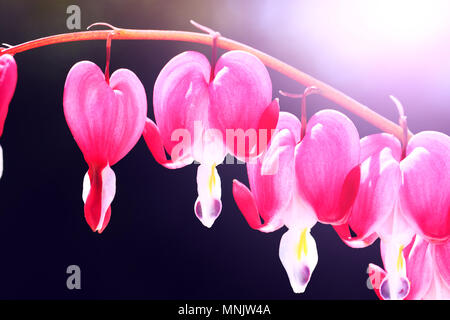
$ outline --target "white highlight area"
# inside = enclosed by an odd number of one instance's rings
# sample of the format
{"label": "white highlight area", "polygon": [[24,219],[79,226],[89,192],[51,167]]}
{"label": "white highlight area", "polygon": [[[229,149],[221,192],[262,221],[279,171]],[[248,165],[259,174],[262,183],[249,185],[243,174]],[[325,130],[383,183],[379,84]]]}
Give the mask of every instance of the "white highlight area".
{"label": "white highlight area", "polygon": [[295,28],[297,32],[301,31],[303,36],[320,46],[325,50],[330,49],[348,57],[352,54],[356,59],[362,55],[375,55],[379,53],[391,53],[396,49],[417,49],[433,43],[448,34],[450,25],[450,0],[434,0],[430,1],[418,0],[343,0],[339,1],[309,2],[299,4],[293,10],[301,15]]}
{"label": "white highlight area", "polygon": [[395,41],[406,42],[418,42],[439,32],[449,25],[449,14],[450,2],[446,0],[435,0],[431,1],[417,0],[380,0],[376,1],[353,1],[352,8],[347,8],[341,7],[340,14],[344,16],[346,11],[353,11],[359,14],[359,19],[362,26],[366,26],[366,28],[356,28],[350,32],[368,31],[368,36],[372,35],[377,36],[388,37]]}

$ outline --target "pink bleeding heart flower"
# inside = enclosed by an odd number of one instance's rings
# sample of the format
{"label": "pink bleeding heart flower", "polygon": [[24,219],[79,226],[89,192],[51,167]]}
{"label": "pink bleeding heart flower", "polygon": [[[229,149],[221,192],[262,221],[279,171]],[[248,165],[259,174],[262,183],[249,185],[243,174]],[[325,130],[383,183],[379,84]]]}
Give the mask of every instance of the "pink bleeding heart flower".
{"label": "pink bleeding heart flower", "polygon": [[236,180],[233,181],[233,195],[240,210],[251,227],[262,232],[272,232],[284,226],[289,215],[295,215],[290,211],[297,211],[301,218],[297,222],[290,219],[289,229],[282,237],[280,243],[279,256],[282,263],[287,272],[293,291],[297,293],[304,292],[318,260],[316,245],[310,231],[317,221],[316,216],[309,206],[303,203],[299,197],[296,187],[295,166],[295,154],[296,146],[300,142],[301,128],[300,122],[294,115],[284,112],[280,112],[278,124],[266,151],[254,164],[246,164],[250,187],[250,191],[244,184]]}
{"label": "pink bleeding heart flower", "polygon": [[[153,101],[156,124],[148,118],[144,130],[144,138],[156,161],[166,167],[171,169],[183,167],[194,160],[200,163],[197,174],[198,197],[194,207],[195,214],[205,226],[211,227],[222,209],[220,180],[215,166],[222,163],[227,152],[244,161],[250,161],[265,150],[271,132],[276,126],[279,110],[278,100],[272,100],[272,84],[268,73],[262,62],[251,54],[241,51],[231,51],[224,54],[213,68],[205,56],[197,52],[190,51],[179,54],[168,62],[162,70],[155,83]],[[166,152],[171,155],[170,161],[166,156]]]}
{"label": "pink bleeding heart flower", "polygon": [[[404,273],[409,280],[403,279],[394,294],[398,297],[402,297],[406,300],[421,300],[450,299],[450,266],[448,262],[450,258],[450,241],[435,244],[428,241],[417,235],[412,240],[403,251],[403,257],[398,259],[399,269],[404,268],[403,264],[406,265]],[[375,265],[370,264],[368,269],[371,285],[379,298],[383,300],[392,299],[393,291],[389,288],[392,284],[387,277],[387,272]],[[383,261],[386,261],[384,245],[382,248],[382,252]]]}
{"label": "pink bleeding heart flower", "polygon": [[251,227],[264,232],[271,232],[285,225],[289,228],[280,241],[279,257],[287,273],[294,292],[299,293],[304,292],[318,260],[317,249],[314,239],[309,232],[318,220],[327,223],[337,223],[345,221],[359,186],[359,135],[352,122],[345,115],[333,110],[324,110],[315,114],[308,123],[306,130],[302,130],[299,120],[293,115],[281,112],[277,128],[267,150],[255,164],[247,164],[247,169],[251,191],[239,181],[233,181],[233,193],[236,203]]}
{"label": "pink bleeding heart flower", "polygon": [[[384,260],[386,278],[383,295],[392,299],[403,299],[407,297],[409,286],[414,286],[413,279],[408,279],[407,272],[409,266],[405,262],[405,249],[416,234],[434,243],[447,242],[450,235],[450,138],[443,133],[427,131],[415,134],[408,143],[406,137],[401,142],[392,135],[383,133],[369,136],[361,139],[361,185],[347,224],[334,227],[342,239],[350,247],[366,247],[380,237]],[[400,122],[405,133],[407,132],[406,121],[401,104],[394,98],[400,113]],[[357,237],[351,237],[349,227],[356,233]],[[389,288],[389,293],[385,292]]]}
{"label": "pink bleeding heart flower", "polygon": [[114,198],[116,177],[111,167],[125,156],[134,146],[142,134],[144,128],[147,111],[147,104],[145,91],[143,85],[132,71],[125,69],[116,70],[111,76],[109,80],[97,65],[88,61],[82,61],[74,65],[68,73],[64,90],[64,112],[66,120],[73,136],[82,152],[89,167],[83,182],[83,196],[85,216],[86,220],[93,231],[103,232],[110,219],[111,211],[110,205]]}
{"label": "pink bleeding heart flower", "polygon": [[400,166],[403,176],[403,183],[400,189],[400,204],[406,219],[416,230],[417,232],[431,242],[444,242],[450,240],[450,137],[440,132],[427,131],[416,134],[409,142],[406,151],[406,157],[401,161]]}
{"label": "pink bleeding heart flower", "polygon": [[[13,56],[8,54],[0,55],[0,138],[2,135],[6,118],[9,106],[14,93],[17,81],[17,66]],[[2,176],[3,170],[3,151],[0,145],[0,177]]]}

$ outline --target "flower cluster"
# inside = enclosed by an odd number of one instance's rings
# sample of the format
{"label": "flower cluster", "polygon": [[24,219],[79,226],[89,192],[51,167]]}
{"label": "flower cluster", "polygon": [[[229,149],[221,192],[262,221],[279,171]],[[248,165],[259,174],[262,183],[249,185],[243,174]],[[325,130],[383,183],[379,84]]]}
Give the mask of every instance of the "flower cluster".
{"label": "flower cluster", "polygon": [[[401,104],[396,99],[405,138],[400,141],[394,135],[382,133],[360,138],[357,128],[347,116],[335,110],[321,110],[306,121],[306,96],[315,89],[308,87],[303,95],[301,121],[293,114],[280,111],[279,100],[272,97],[272,83],[265,66],[256,56],[244,51],[231,50],[212,63],[203,55],[192,51],[181,53],[169,61],[160,73],[154,86],[153,97],[154,122],[147,117],[147,97],[142,83],[132,71],[120,68],[109,77],[108,62],[105,72],[92,62],[84,61],[76,63],[67,74],[63,97],[64,114],[69,128],[89,167],[84,178],[82,196],[86,221],[93,231],[103,232],[111,217],[111,204],[115,196],[116,178],[111,167],[123,158],[143,136],[155,160],[166,168],[177,169],[195,162],[199,164],[197,174],[198,197],[194,203],[194,212],[203,225],[211,227],[222,211],[221,181],[216,167],[224,162],[228,154],[246,163],[250,188],[237,180],[233,181],[233,195],[237,205],[251,228],[264,232],[271,232],[286,226],[287,230],[280,240],[279,255],[294,292],[303,293],[319,260],[316,244],[310,232],[316,223],[331,224],[346,245],[356,248],[369,246],[380,237],[384,268],[369,264],[370,281],[379,299],[419,299],[450,298],[450,137],[442,133],[430,131],[417,133],[408,140],[406,121]],[[17,67],[12,55],[4,54],[0,56],[0,136],[17,80]],[[4,160],[0,157],[0,170]]]}

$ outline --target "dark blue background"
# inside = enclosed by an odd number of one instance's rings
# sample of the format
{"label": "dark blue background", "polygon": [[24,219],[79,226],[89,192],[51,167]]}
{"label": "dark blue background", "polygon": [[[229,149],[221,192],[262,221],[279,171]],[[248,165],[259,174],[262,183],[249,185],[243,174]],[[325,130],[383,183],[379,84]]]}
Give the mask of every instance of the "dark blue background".
{"label": "dark blue background", "polygon": [[[105,41],[87,41],[49,46],[15,55],[19,71],[17,87],[0,142],[4,151],[4,171],[0,187],[0,299],[79,299],[375,299],[375,295],[366,285],[368,262],[380,264],[378,242],[366,249],[350,249],[341,242],[330,226],[316,225],[312,231],[317,243],[319,261],[306,292],[301,295],[294,294],[278,256],[279,241],[284,229],[267,235],[250,229],[238,210],[231,193],[232,178],[247,182],[245,165],[221,165],[218,169],[222,179],[223,212],[211,230],[204,228],[192,212],[196,196],[196,165],[170,172],[155,162],[142,139],[130,153],[113,168],[117,177],[117,192],[112,207],[112,218],[105,232],[100,235],[91,231],[84,219],[81,195],[82,182],[87,166],[65,122],[62,104],[63,88],[66,75],[73,64],[81,60],[91,60],[103,68],[105,63]],[[428,103],[436,84],[412,69],[426,62],[424,58],[410,59],[398,69],[387,68],[402,62],[389,60],[390,54],[369,61],[380,72],[375,75],[364,69],[353,69],[329,48],[325,38],[321,48],[304,38],[310,28],[321,28],[320,23],[296,28],[301,24],[301,1],[204,1],[4,1],[0,6],[0,42],[15,44],[48,35],[66,32],[66,9],[69,4],[80,4],[83,29],[93,22],[104,21],[120,27],[154,29],[194,30],[188,20],[194,19],[221,32],[225,36],[258,48],[340,89],[393,120],[398,118],[387,94],[396,94],[406,105],[411,129],[415,132],[427,129],[439,130],[449,134],[449,92]],[[145,86],[149,103],[148,115],[153,118],[151,101],[154,81],[164,64],[175,55],[186,50],[198,50],[209,56],[210,48],[194,44],[156,41],[112,41],[111,72],[118,68],[129,68],[137,74]],[[274,97],[280,89],[296,92],[303,91],[303,87],[271,70]],[[66,287],[66,268],[73,263],[81,267],[82,289],[70,291]],[[320,97],[308,99],[308,115],[324,107],[343,109]],[[379,131],[365,121],[344,111],[354,121],[362,136]],[[298,102],[281,97],[281,109],[299,114]],[[324,59],[335,68],[324,70]],[[300,5],[299,12],[291,9],[292,2]],[[260,12],[263,3],[266,16]],[[324,8],[324,16],[332,14]],[[439,59],[428,55],[427,59]]]}

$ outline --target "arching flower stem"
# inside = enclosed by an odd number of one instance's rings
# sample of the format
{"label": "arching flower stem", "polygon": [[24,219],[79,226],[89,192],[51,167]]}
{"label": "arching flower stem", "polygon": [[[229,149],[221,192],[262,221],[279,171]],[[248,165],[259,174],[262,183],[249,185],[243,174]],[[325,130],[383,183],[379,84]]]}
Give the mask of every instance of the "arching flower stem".
{"label": "arching flower stem", "polygon": [[[156,30],[143,30],[114,28],[114,40],[161,40],[190,42],[214,46],[215,41],[218,47],[227,50],[242,50],[250,53],[256,56],[268,67],[281,73],[307,87],[315,87],[319,89],[321,95],[333,102],[364,119],[381,130],[395,135],[397,138],[401,139],[403,135],[403,131],[401,127],[372,110],[366,106],[327,84],[322,82],[290,65],[256,49],[233,40],[222,37],[214,39],[211,35],[199,33],[182,31]],[[30,41],[8,48],[0,48],[0,55],[5,54],[14,54],[49,45],[68,42],[92,40],[106,40],[112,31],[107,30],[102,30],[98,31],[86,31],[62,34],[50,36]],[[408,138],[412,138],[412,133],[408,131]]]}

